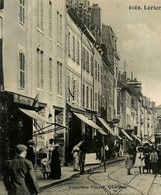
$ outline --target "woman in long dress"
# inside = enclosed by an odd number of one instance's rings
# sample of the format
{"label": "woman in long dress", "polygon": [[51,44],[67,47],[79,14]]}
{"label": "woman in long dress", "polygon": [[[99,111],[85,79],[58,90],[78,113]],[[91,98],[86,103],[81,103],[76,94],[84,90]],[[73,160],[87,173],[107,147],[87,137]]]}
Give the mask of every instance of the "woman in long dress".
{"label": "woman in long dress", "polygon": [[57,143],[54,147],[54,151],[53,149],[52,154],[50,166],[51,170],[50,177],[52,179],[60,179],[61,177],[61,167],[60,163],[59,154],[58,150],[59,146]]}
{"label": "woman in long dress", "polygon": [[142,171],[142,170],[145,165],[144,158],[145,158],[143,154],[143,148],[141,147],[137,147],[136,149],[137,151],[135,163],[134,167],[138,167],[139,168],[139,172],[141,175]]}

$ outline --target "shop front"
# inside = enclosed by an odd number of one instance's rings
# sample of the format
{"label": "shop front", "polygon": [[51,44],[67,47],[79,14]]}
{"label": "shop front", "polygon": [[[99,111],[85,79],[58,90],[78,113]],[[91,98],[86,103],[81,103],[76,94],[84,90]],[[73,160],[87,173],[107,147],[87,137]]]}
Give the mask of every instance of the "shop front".
{"label": "shop front", "polygon": [[28,141],[33,138],[32,137],[32,119],[28,117],[18,109],[20,108],[31,109],[34,100],[31,98],[12,93],[10,93],[4,92],[0,94],[0,158],[0,165],[1,169],[0,174],[2,174],[2,167],[6,160],[13,158],[14,154],[14,149],[17,144],[20,143],[27,145]]}
{"label": "shop front", "polygon": [[83,109],[79,107],[73,105],[69,105],[69,103],[67,108],[68,112],[68,145],[69,157],[68,162],[71,162],[72,160],[71,152],[74,146],[80,142],[81,141],[83,141],[84,145],[84,149],[86,153],[96,153],[99,155],[103,143],[102,142],[102,137],[106,135],[107,137],[107,135],[94,121],[94,119],[92,119],[92,115],[88,113]]}

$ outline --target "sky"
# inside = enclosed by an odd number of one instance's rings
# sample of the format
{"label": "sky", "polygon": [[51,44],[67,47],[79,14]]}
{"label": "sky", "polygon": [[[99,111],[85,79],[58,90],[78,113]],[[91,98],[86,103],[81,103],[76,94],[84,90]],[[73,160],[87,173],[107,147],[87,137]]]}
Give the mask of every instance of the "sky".
{"label": "sky", "polygon": [[[125,62],[129,77],[130,77],[130,72],[133,72],[134,76],[142,83],[142,91],[144,95],[148,97],[151,101],[155,101],[157,106],[161,104],[161,10],[144,10],[144,6],[161,6],[160,0],[90,0],[90,4],[97,3],[102,10],[102,22],[103,24],[111,26],[116,35],[118,39],[117,45],[118,49],[121,59],[119,63],[119,69],[123,71],[124,69],[124,60]],[[128,6],[140,6],[143,10],[130,10]]]}

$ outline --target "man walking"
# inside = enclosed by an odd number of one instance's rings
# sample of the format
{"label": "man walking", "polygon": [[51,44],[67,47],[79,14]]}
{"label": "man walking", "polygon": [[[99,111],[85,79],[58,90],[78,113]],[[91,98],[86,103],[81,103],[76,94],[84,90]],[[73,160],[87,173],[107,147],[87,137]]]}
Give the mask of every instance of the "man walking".
{"label": "man walking", "polygon": [[8,191],[8,195],[38,195],[39,190],[34,172],[33,166],[31,161],[30,161],[25,158],[27,153],[27,151],[26,153],[27,147],[24,145],[18,144],[15,151],[16,155],[15,159],[9,161],[5,171],[3,181],[7,191]]}

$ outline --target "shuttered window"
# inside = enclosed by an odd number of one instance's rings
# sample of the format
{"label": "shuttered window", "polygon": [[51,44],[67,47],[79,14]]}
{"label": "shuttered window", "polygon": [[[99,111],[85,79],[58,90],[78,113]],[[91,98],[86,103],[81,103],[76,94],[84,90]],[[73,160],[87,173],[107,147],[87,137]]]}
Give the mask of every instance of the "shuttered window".
{"label": "shuttered window", "polygon": [[20,8],[19,13],[19,20],[21,24],[25,24],[25,0],[20,0],[19,5],[19,10]]}
{"label": "shuttered window", "polygon": [[44,83],[44,55],[43,51],[42,51],[39,49],[37,49],[37,87],[43,89]]}
{"label": "shuttered window", "polygon": [[53,59],[49,58],[49,91],[52,92],[52,60]]}
{"label": "shuttered window", "polygon": [[49,37],[52,37],[52,3],[53,2],[49,1]]}
{"label": "shuttered window", "polygon": [[58,60],[57,65],[57,91],[58,95],[61,95],[62,97],[62,62],[61,64]]}
{"label": "shuttered window", "polygon": [[20,72],[20,88],[24,89],[25,87],[25,56],[20,50],[19,54],[19,58]]}
{"label": "shuttered window", "polygon": [[44,10],[43,5],[43,0],[37,0],[37,27],[41,30],[43,31],[43,13],[44,15],[43,10],[44,12],[43,8]]}

